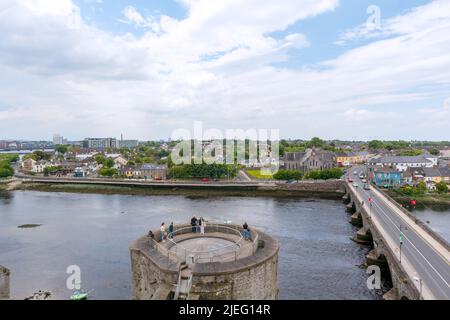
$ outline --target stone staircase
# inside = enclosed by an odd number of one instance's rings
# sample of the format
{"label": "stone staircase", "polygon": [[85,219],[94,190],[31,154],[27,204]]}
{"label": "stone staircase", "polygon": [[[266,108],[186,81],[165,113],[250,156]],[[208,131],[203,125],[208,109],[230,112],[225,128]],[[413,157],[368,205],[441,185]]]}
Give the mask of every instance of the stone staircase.
{"label": "stone staircase", "polygon": [[176,289],[175,290],[174,296],[174,300],[187,300],[189,297],[189,293],[192,286],[192,271],[185,262],[182,262],[180,266],[180,271],[179,278]]}

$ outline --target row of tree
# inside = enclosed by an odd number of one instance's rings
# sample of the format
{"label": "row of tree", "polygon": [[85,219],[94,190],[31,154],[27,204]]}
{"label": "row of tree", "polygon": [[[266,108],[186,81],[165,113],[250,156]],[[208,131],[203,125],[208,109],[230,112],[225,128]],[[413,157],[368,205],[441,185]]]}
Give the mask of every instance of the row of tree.
{"label": "row of tree", "polygon": [[[417,185],[413,186],[404,186],[399,189],[399,193],[410,196],[424,195],[426,193],[427,189],[426,184],[424,181],[420,181]],[[436,191],[439,193],[444,194],[448,192],[449,190],[447,185],[445,182],[441,181],[442,182],[436,183]]]}
{"label": "row of tree", "polygon": [[343,173],[341,169],[337,168],[330,168],[332,169],[317,170],[309,172],[304,175],[301,171],[295,170],[279,170],[276,174],[272,175],[275,180],[299,180],[303,179],[308,180],[323,180],[338,179],[342,177]]}
{"label": "row of tree", "polygon": [[233,165],[217,164],[208,164],[205,163],[201,164],[196,164],[176,165],[170,166],[168,174],[170,178],[178,179],[201,178],[210,178],[214,179],[229,178],[233,178],[236,176],[239,169],[238,166]]}

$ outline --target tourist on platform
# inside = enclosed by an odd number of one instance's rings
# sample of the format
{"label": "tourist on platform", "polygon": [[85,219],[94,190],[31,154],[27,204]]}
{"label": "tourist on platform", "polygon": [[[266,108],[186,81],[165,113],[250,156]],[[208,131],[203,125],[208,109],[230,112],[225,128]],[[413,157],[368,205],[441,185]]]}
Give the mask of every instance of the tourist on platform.
{"label": "tourist on platform", "polygon": [[250,233],[247,222],[245,222],[243,226],[243,235],[245,240],[249,240],[250,238]]}
{"label": "tourist on platform", "polygon": [[206,225],[205,220],[201,217],[199,221],[200,227],[200,232],[203,236],[205,233],[205,229]]}
{"label": "tourist on platform", "polygon": [[173,239],[173,233],[174,229],[173,222],[171,222],[171,224],[169,226],[169,233],[168,237]]}
{"label": "tourist on platform", "polygon": [[191,219],[192,232],[195,233],[196,233],[197,219],[195,216]]}
{"label": "tourist on platform", "polygon": [[160,239],[163,243],[164,240],[165,230],[165,224],[166,223],[162,222],[160,230]]}

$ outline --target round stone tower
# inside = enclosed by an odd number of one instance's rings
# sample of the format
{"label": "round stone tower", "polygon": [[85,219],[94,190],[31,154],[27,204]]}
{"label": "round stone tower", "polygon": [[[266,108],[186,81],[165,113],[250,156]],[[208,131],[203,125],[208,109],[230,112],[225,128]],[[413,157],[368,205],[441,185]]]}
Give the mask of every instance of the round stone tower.
{"label": "round stone tower", "polygon": [[153,299],[160,300],[173,299],[206,300],[225,299],[229,300],[250,299],[277,299],[278,294],[277,279],[277,272],[279,245],[277,240],[265,233],[251,227],[249,240],[244,238],[242,226],[231,224],[207,222],[202,235],[198,227],[193,230],[189,224],[174,225],[174,232],[161,241],[161,234],[159,230],[135,240],[130,247],[133,287],[133,299]]}

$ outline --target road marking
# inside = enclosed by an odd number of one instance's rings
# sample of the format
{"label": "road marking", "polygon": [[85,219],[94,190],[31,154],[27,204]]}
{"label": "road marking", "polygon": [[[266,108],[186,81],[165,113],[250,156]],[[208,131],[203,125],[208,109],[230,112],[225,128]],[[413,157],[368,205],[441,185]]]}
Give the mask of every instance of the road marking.
{"label": "road marking", "polygon": [[[439,272],[439,271],[435,269],[428,259],[424,257],[424,256],[416,246],[405,235],[405,238],[427,263],[442,280],[445,284],[449,287],[448,283],[442,276]],[[380,210],[386,218],[388,218],[391,223],[395,228],[396,229],[400,231],[396,224],[386,213],[381,207],[378,203],[375,202],[375,204]],[[349,184],[350,187],[357,196],[361,198],[361,196],[357,190],[353,186]],[[394,211],[394,214],[402,221],[404,221],[404,219]],[[425,272],[429,275],[431,279],[435,282],[434,279],[428,272],[425,267]],[[362,190],[361,190],[366,196],[369,195],[366,191]],[[433,248],[428,244],[429,243],[424,241],[424,242],[427,246]],[[438,286],[436,287],[438,287],[441,292],[443,290]],[[383,229],[383,227],[380,223],[380,227],[382,227]],[[413,229],[414,233],[416,234],[415,230]],[[408,276],[411,278],[410,274]],[[443,292],[445,296],[445,294],[447,293]],[[390,235],[389,238],[391,238]]]}

